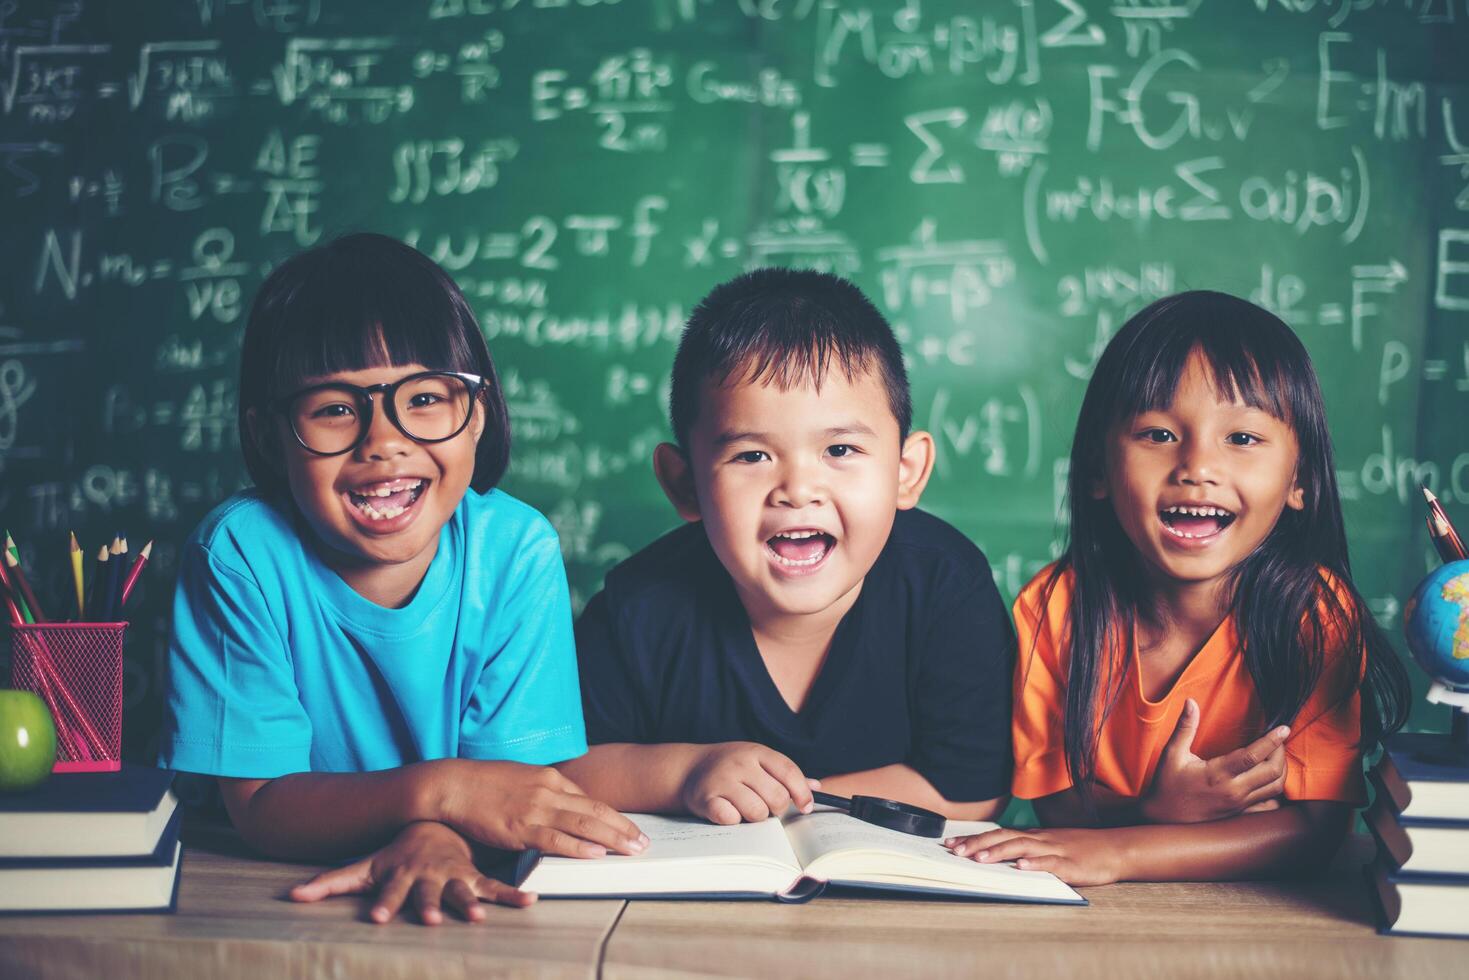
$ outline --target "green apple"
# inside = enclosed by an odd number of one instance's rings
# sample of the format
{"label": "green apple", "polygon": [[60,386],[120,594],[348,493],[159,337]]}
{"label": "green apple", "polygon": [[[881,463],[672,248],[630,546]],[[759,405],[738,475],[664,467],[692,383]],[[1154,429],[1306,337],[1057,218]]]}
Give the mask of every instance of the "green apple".
{"label": "green apple", "polygon": [[52,716],[42,699],[27,690],[0,690],[0,792],[15,792],[29,789],[41,783],[50,775],[57,749],[56,732]]}

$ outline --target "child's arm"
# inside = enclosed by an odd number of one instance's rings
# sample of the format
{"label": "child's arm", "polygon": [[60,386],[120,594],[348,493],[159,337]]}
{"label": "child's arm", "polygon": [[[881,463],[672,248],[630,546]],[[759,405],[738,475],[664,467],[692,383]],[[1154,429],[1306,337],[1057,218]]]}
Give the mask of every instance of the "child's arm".
{"label": "child's arm", "polygon": [[1264,877],[1321,867],[1337,852],[1353,809],[1348,804],[1329,801],[1292,802],[1269,812],[1249,813],[1217,821],[1191,824],[1107,828],[1005,829],[946,841],[957,854],[985,863],[1014,861],[1020,869],[1049,871],[1072,885],[1099,885],[1117,881],[1222,880]]}
{"label": "child's arm", "polygon": [[367,773],[296,773],[268,780],[220,778],[219,783],[230,817],[248,844],[264,854],[289,859],[315,859],[359,855],[383,845],[407,823],[436,820],[450,826],[472,840],[509,850],[536,847],[548,853],[593,858],[612,850],[637,854],[647,842],[635,825],[605,803],[591,799],[555,769],[509,762],[444,759]]}
{"label": "child's arm", "polygon": [[948,800],[920,773],[908,765],[895,764],[869,770],[825,777],[821,782],[822,790],[844,796],[864,795],[896,800],[939,812],[950,819],[965,820],[987,820],[999,815],[1008,800],[1007,795],[987,800],[968,802]]}
{"label": "child's arm", "polygon": [[765,746],[745,741],[708,744],[668,743],[658,744],[608,743],[592,746],[585,756],[559,764],[558,768],[597,798],[624,812],[691,813],[720,825],[763,820],[793,804],[804,813],[812,808],[811,788],[821,786],[817,780],[808,780],[791,759]]}
{"label": "child's arm", "polygon": [[1243,748],[1206,760],[1193,753],[1193,742],[1201,717],[1196,700],[1186,699],[1184,709],[1157,766],[1147,793],[1141,798],[1123,797],[1099,784],[1093,791],[1094,812],[1089,812],[1074,787],[1036,799],[1035,810],[1043,825],[1055,827],[1121,827],[1145,823],[1164,824],[1195,823],[1277,808],[1285,787],[1287,763],[1284,745],[1291,729],[1279,726]]}

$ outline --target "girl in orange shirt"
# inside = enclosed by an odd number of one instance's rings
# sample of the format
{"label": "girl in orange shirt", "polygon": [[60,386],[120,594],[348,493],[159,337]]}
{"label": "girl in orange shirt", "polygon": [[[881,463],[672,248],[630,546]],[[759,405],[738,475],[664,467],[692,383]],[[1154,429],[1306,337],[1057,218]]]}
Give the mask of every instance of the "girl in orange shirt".
{"label": "girl in orange shirt", "polygon": [[1259,876],[1322,863],[1335,852],[1361,794],[1361,754],[1382,732],[1402,725],[1408,698],[1407,675],[1351,584],[1346,541],[1323,405],[1314,369],[1297,336],[1275,315],[1238,298],[1201,290],[1164,298],[1132,318],[1107,346],[1087,387],[1072,448],[1069,482],[1070,540],[1065,554],[1021,591],[1014,608],[1019,643],[1014,722],[1015,796],[1032,799],[1043,830],[1001,829],[945,842],[959,855],[1053,872],[1074,885],[1121,880],[1199,880]]}

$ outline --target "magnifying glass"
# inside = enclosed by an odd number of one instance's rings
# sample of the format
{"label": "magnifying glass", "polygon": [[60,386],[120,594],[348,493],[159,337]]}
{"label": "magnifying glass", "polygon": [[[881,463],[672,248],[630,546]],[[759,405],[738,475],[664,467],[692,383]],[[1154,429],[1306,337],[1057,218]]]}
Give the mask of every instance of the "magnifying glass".
{"label": "magnifying glass", "polygon": [[881,798],[858,795],[850,799],[819,791],[813,791],[814,802],[848,811],[852,817],[874,825],[912,835],[929,838],[939,838],[944,835],[946,819],[942,814],[912,805]]}

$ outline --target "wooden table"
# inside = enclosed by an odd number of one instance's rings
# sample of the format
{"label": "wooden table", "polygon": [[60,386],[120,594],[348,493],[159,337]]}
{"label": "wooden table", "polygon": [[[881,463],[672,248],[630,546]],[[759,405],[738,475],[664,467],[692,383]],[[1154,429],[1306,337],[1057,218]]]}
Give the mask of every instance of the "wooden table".
{"label": "wooden table", "polygon": [[214,837],[189,845],[176,915],[0,917],[0,977],[188,978],[224,975],[256,977],[468,977],[514,975],[637,977],[698,975],[724,977],[984,976],[989,977],[1268,977],[1457,978],[1469,973],[1469,942],[1377,937],[1372,928],[1359,866],[1366,850],[1362,841],[1329,875],[1306,883],[1129,884],[1082,890],[1092,903],[1086,908],[824,897],[801,907],[758,902],[541,902],[527,911],[488,907],[486,923],[425,928],[404,919],[382,927],[364,921],[364,903],[349,898],[302,906],[283,899],[286,888],[313,872],[311,867],[254,860],[243,854],[232,838]]}
{"label": "wooden table", "polygon": [[790,976],[799,971],[802,978],[903,977],[1147,978],[1248,977],[1254,980],[1282,977],[1461,978],[1469,974],[1469,942],[1381,937],[1372,930],[1361,876],[1338,876],[1308,884],[1124,884],[1082,890],[1091,906],[1037,906],[823,897],[805,905],[632,902],[624,912],[606,948],[602,971],[605,978],[698,974],[709,976]]}
{"label": "wooden table", "polygon": [[431,977],[435,980],[504,976],[595,977],[602,948],[625,903],[620,901],[544,902],[523,910],[487,905],[485,922],[473,927],[456,922],[429,929],[404,919],[383,926],[368,922],[364,902],[349,897],[302,905],[285,899],[287,889],[319,870],[310,866],[263,861],[247,856],[233,835],[209,834],[186,845],[177,911],[173,915],[0,916],[0,978],[45,977],[96,977],[111,980],[152,980],[234,976],[254,978],[377,977]]}

